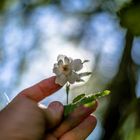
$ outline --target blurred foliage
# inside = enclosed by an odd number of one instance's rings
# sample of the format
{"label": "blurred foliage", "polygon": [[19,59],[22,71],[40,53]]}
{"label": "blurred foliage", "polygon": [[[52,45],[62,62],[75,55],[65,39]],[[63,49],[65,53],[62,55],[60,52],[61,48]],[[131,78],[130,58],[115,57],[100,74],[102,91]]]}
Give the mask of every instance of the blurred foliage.
{"label": "blurred foliage", "polygon": [[119,13],[121,22],[121,25],[129,30],[133,33],[133,35],[139,36],[140,34],[140,13],[139,15],[140,11],[140,3],[138,3],[132,4],[134,3],[130,4],[121,9]]}

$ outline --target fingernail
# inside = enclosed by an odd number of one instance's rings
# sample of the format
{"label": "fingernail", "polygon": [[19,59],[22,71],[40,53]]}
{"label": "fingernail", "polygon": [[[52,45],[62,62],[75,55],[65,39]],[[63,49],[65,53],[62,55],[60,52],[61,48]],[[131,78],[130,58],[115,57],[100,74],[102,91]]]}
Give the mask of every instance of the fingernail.
{"label": "fingernail", "polygon": [[57,101],[53,101],[55,102],[50,103],[48,107],[48,108],[52,113],[57,114],[58,112],[62,112],[64,110],[63,105],[59,102]]}
{"label": "fingernail", "polygon": [[84,107],[90,107],[88,108],[94,107],[97,103],[98,102],[94,101],[86,104],[84,104]]}
{"label": "fingernail", "polygon": [[73,113],[72,112],[72,116],[77,116],[78,113],[79,116],[83,116],[84,117],[90,114],[95,111],[95,110],[97,106],[97,101],[94,101],[89,104],[82,105],[75,109]]}
{"label": "fingernail", "polygon": [[91,113],[95,111],[97,107],[97,101],[92,101],[94,102],[88,103],[83,105],[83,111],[87,112],[91,112]]}

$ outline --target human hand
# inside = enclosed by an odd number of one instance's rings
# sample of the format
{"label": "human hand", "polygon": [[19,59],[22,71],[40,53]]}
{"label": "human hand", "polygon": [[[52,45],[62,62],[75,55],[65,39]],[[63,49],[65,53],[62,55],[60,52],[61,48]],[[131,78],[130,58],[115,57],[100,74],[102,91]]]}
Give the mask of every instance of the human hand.
{"label": "human hand", "polygon": [[58,140],[56,139],[63,140],[84,140],[91,132],[94,128],[96,124],[96,117],[89,115],[96,109],[97,105],[97,101],[91,106],[89,107],[81,106],[71,113],[68,117],[64,119],[63,116],[64,107],[61,103],[56,101],[51,103],[48,107],[49,108],[43,108],[39,107],[37,103],[47,96],[48,96],[54,92],[61,88],[62,87],[56,84],[55,83],[55,77],[51,77],[51,78],[44,80],[37,84],[23,91],[18,95],[14,98],[12,102],[0,112],[0,140]]}

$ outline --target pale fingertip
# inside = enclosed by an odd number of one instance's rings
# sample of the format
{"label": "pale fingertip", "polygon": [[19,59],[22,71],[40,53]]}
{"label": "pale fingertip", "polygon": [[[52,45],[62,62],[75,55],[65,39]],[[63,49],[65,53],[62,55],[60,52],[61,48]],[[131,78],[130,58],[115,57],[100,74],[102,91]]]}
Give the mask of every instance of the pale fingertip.
{"label": "pale fingertip", "polygon": [[38,103],[38,107],[42,109],[47,109],[47,106],[43,105],[45,104]]}

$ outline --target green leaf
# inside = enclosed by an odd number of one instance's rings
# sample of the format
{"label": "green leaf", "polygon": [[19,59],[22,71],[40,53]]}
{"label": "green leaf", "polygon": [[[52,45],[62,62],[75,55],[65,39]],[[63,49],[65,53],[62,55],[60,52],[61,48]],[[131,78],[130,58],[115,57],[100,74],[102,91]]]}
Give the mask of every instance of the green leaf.
{"label": "green leaf", "polygon": [[65,105],[64,108],[64,117],[66,117],[72,112],[73,112],[76,107],[77,107],[76,104],[67,104],[69,105]]}
{"label": "green leaf", "polygon": [[84,97],[85,97],[85,94],[81,94],[79,95],[75,98],[73,99],[72,103],[74,103],[78,101]]}
{"label": "green leaf", "polygon": [[64,117],[66,117],[72,112],[76,109],[75,108],[79,107],[80,105],[84,105],[88,106],[86,105],[90,106],[93,102],[94,101],[99,98],[109,95],[111,92],[109,90],[105,90],[101,92],[93,93],[91,94],[86,96],[85,94],[78,95],[76,98],[74,98],[72,103],[64,106]]}

